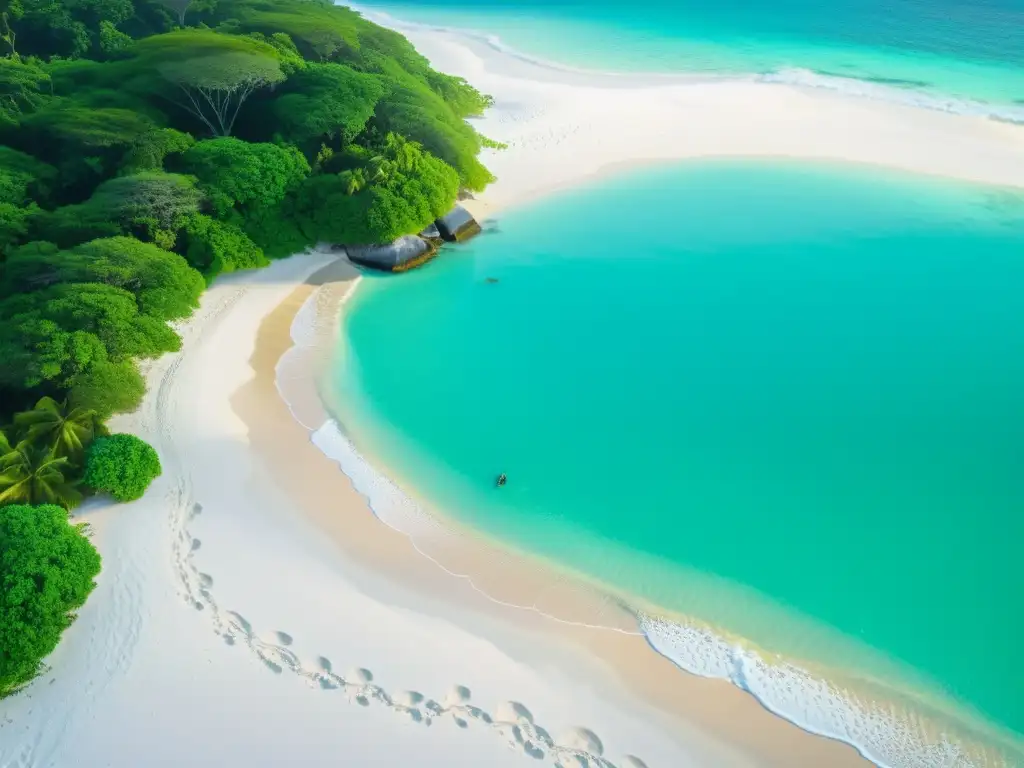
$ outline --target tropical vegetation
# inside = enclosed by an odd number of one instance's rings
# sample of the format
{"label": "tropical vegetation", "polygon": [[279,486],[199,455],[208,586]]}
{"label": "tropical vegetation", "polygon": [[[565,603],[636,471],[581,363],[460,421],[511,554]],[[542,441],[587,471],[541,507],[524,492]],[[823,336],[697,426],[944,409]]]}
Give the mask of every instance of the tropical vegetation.
{"label": "tropical vegetation", "polygon": [[320,242],[381,243],[420,229],[450,208],[461,190],[480,190],[493,179],[477,156],[488,143],[465,119],[482,112],[491,101],[460,79],[435,72],[404,38],[325,0],[0,0],[0,233],[0,420],[46,396],[104,417],[137,406],[144,390],[135,362],[178,349],[179,339],[168,323],[189,316],[206,284],[220,273],[257,267]]}
{"label": "tropical vegetation", "polygon": [[0,507],[0,615],[0,697],[12,692],[33,678],[39,671],[42,659],[55,649],[62,632],[73,620],[75,611],[82,606],[95,585],[94,580],[100,570],[100,556],[86,536],[82,525],[70,525],[64,508],[52,505],[27,506],[18,504]]}
{"label": "tropical vegetation", "polygon": [[450,208],[462,190],[480,190],[493,179],[477,156],[489,143],[465,119],[480,114],[491,102],[461,79],[435,72],[404,38],[325,0],[0,0],[0,426],[0,639],[0,696],[31,677],[91,588],[100,559],[65,515],[88,493],[103,491],[122,501],[138,498],[161,469],[154,449],[127,435],[109,435],[104,423],[113,414],[136,409],[145,393],[138,362],[178,350],[182,341],[170,323],[189,317],[208,283],[222,273],[258,267],[321,242],[375,244],[420,230]]}
{"label": "tropical vegetation", "polygon": [[162,470],[157,452],[147,443],[132,434],[117,434],[96,439],[88,449],[82,481],[85,486],[95,491],[108,493],[118,501],[125,502],[141,498],[151,481],[160,475]]}

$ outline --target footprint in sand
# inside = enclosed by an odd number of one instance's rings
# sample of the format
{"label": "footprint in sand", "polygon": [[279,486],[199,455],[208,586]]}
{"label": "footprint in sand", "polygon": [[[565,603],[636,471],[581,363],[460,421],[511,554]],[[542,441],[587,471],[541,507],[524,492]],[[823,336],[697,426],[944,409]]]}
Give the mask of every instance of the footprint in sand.
{"label": "footprint in sand", "polygon": [[253,634],[252,626],[245,618],[236,612],[228,610],[227,615],[234,625],[243,632],[246,637],[251,638]]}
{"label": "footprint in sand", "polygon": [[547,747],[550,748],[554,746],[554,741],[545,728],[535,725],[533,726],[534,738],[539,741]]}
{"label": "footprint in sand", "polygon": [[543,759],[545,755],[544,751],[537,747],[531,741],[526,741],[523,745],[523,752],[534,759]]}
{"label": "footprint in sand", "polygon": [[423,704],[424,708],[429,712],[434,715],[439,715],[443,713],[443,709],[441,705],[437,702],[433,700],[428,700]]}
{"label": "footprint in sand", "polygon": [[625,755],[622,759],[621,764],[621,768],[648,768],[646,764],[640,759],[632,755]]}
{"label": "footprint in sand", "polygon": [[213,578],[209,574],[203,573],[199,573],[199,579],[200,585],[205,589],[210,589],[213,585]]}
{"label": "footprint in sand", "polygon": [[192,508],[191,513],[191,517],[195,517],[201,514],[203,510],[203,506],[199,503],[195,503]]}
{"label": "footprint in sand", "polygon": [[458,706],[467,703],[471,697],[471,692],[466,686],[457,685],[450,690],[446,695],[444,700],[445,706]]}
{"label": "footprint in sand", "polygon": [[371,671],[364,668],[353,668],[346,674],[346,679],[350,680],[355,683],[364,684],[370,684],[373,680],[373,675]]}
{"label": "footprint in sand", "polygon": [[293,642],[292,636],[287,633],[280,631],[274,632],[274,634],[278,643],[284,646],[290,646]]}
{"label": "footprint in sand", "polygon": [[333,666],[330,660],[323,656],[319,656],[316,660],[315,664],[318,670],[323,673],[328,674],[332,673]]}
{"label": "footprint in sand", "polygon": [[594,756],[598,757],[602,756],[604,751],[603,744],[596,734],[585,728],[572,728],[561,735],[558,741],[558,745],[570,749],[588,753]]}
{"label": "footprint in sand", "polygon": [[522,704],[518,702],[509,701],[503,703],[498,706],[495,712],[495,718],[501,721],[514,722],[519,721],[534,724],[534,718],[531,712]]}
{"label": "footprint in sand", "polygon": [[197,538],[193,538],[191,542],[190,549],[194,552],[200,549],[202,545],[201,539]]}
{"label": "footprint in sand", "polygon": [[400,706],[407,707],[415,707],[424,701],[424,696],[418,692],[414,691],[404,691],[397,694],[394,698],[394,703]]}
{"label": "footprint in sand", "polygon": [[281,666],[270,659],[262,655],[257,655],[267,668],[268,668],[276,674],[283,674],[283,669]]}

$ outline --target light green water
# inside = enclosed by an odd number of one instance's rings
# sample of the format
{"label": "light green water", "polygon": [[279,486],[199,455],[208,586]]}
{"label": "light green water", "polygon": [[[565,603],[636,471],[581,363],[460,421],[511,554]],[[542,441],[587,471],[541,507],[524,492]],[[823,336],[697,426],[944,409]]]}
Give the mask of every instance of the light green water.
{"label": "light green water", "polygon": [[[1024,199],[1016,193],[853,167],[770,162],[707,161],[625,175],[507,212],[490,232],[399,278],[369,276],[351,304],[343,332],[346,364],[335,371],[342,419],[357,445],[383,460],[432,502],[472,526],[669,610],[701,619],[771,650],[871,677],[900,675],[892,684],[955,701],[965,713],[1019,735],[1024,728],[1024,679],[1017,653],[1024,630],[1024,395]],[[509,474],[506,488],[493,487],[498,472]]]}

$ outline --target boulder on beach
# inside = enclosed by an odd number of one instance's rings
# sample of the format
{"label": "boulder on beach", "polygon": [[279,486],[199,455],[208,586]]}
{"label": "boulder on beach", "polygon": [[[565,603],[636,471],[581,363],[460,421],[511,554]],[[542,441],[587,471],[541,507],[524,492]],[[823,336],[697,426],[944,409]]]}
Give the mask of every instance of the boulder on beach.
{"label": "boulder on beach", "polygon": [[349,259],[356,264],[385,271],[402,271],[423,263],[435,255],[436,249],[431,243],[416,235],[406,235],[398,238],[390,244],[365,246],[347,246],[346,249]]}
{"label": "boulder on beach", "polygon": [[452,242],[461,242],[481,232],[481,227],[468,210],[459,205],[455,205],[453,209],[446,215],[436,220],[435,225],[441,236],[444,240]]}

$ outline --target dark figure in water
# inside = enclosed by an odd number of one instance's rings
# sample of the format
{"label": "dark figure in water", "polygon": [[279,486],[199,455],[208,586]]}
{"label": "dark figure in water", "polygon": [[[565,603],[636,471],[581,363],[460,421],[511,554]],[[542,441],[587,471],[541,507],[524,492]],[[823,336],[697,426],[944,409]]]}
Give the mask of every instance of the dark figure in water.
{"label": "dark figure in water", "polygon": [[503,473],[498,476],[496,483],[498,487],[504,486],[507,481],[507,475]]}

